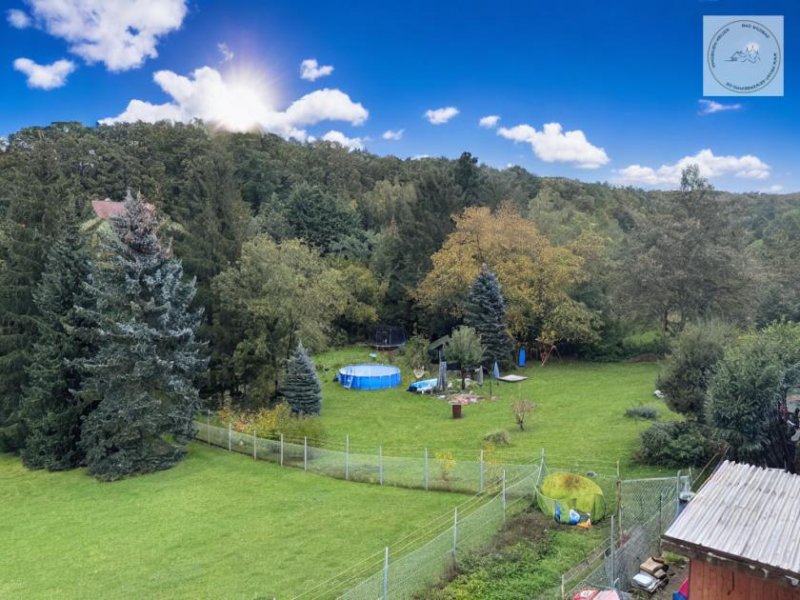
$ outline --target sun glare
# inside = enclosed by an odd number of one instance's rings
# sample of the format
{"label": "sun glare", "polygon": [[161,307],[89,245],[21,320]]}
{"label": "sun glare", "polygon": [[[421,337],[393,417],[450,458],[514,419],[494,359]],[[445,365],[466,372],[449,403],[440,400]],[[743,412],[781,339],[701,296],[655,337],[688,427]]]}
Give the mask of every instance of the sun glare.
{"label": "sun glare", "polygon": [[276,99],[273,86],[269,85],[263,72],[250,68],[230,69],[222,75],[225,83],[224,92],[218,98],[214,112],[218,117],[219,124],[226,129],[232,131],[248,131],[260,128],[265,122],[269,121],[269,115],[276,110]]}

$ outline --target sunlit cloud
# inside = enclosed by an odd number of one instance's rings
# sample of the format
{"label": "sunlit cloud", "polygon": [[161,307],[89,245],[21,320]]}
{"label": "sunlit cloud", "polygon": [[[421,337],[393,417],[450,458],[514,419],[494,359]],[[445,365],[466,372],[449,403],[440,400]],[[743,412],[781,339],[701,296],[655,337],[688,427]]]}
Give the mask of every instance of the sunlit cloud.
{"label": "sunlit cloud", "polygon": [[740,178],[762,180],[770,177],[771,167],[754,155],[732,156],[717,156],[709,149],[704,149],[692,156],[686,156],[671,164],[664,164],[657,168],[635,164],[631,165],[619,170],[617,176],[613,179],[615,183],[631,185],[644,185],[656,187],[674,187],[680,185],[682,170],[691,165],[697,165],[700,175],[707,179],[730,175]]}
{"label": "sunlit cloud", "polygon": [[360,137],[350,138],[343,133],[335,130],[330,130],[320,138],[324,141],[338,144],[351,151],[356,150],[364,150],[364,144],[367,140],[367,138],[358,138]]}
{"label": "sunlit cloud", "polygon": [[28,14],[21,10],[17,9],[11,9],[7,11],[7,20],[10,25],[17,29],[25,29],[31,25],[31,20]]}
{"label": "sunlit cloud", "polygon": [[231,61],[235,57],[234,53],[225,42],[221,42],[217,44],[217,48],[221,56],[220,63],[221,64]]}
{"label": "sunlit cloud", "polygon": [[588,141],[582,130],[563,131],[560,123],[546,123],[540,131],[529,125],[523,124],[508,128],[499,128],[497,134],[502,137],[517,142],[525,142],[530,144],[534,153],[540,160],[550,163],[556,162],[569,163],[579,168],[594,169],[607,164],[610,160],[603,148],[595,146]]}
{"label": "sunlit cloud", "polygon": [[[33,24],[53,36],[68,41],[70,52],[82,58],[89,64],[102,63],[111,71],[123,71],[140,67],[146,59],[157,57],[157,46],[161,37],[180,28],[187,13],[186,0],[26,0],[34,19]],[[25,20],[16,12],[9,19],[17,19],[17,23],[30,23],[30,19]]]}
{"label": "sunlit cloud", "polygon": [[455,107],[451,106],[437,109],[430,109],[425,112],[424,116],[431,124],[438,125],[446,123],[454,117],[458,115],[460,111]]}
{"label": "sunlit cloud", "polygon": [[302,61],[300,68],[300,75],[302,79],[312,82],[322,77],[328,76],[332,74],[334,70],[333,65],[320,65],[316,59],[310,58]]}
{"label": "sunlit cloud", "polygon": [[382,135],[382,139],[387,140],[393,141],[397,141],[401,140],[404,134],[404,129],[400,129],[398,130],[389,130],[385,131]]}
{"label": "sunlit cloud", "polygon": [[132,100],[121,114],[101,120],[102,124],[143,121],[152,122],[163,120],[186,122],[199,119],[229,131],[247,131],[259,129],[303,141],[309,138],[305,127],[324,121],[341,121],[356,126],[363,124],[369,116],[367,109],[338,89],[321,89],[302,96],[283,110],[279,110],[272,89],[255,73],[242,72],[237,75],[225,75],[211,67],[206,66],[195,70],[190,76],[183,76],[167,70],[155,72],[154,81],[172,100],[163,104],[154,104],[136,99]]}
{"label": "sunlit cloud", "polygon": [[71,61],[64,59],[58,60],[51,64],[47,65],[39,65],[32,60],[24,57],[15,60],[13,64],[15,70],[19,71],[27,76],[27,85],[32,88],[47,90],[58,88],[63,86],[67,83],[67,78],[76,68],[75,64]]}
{"label": "sunlit cloud", "polygon": [[702,116],[728,111],[737,111],[742,109],[742,104],[736,103],[726,104],[711,100],[703,99],[698,100],[700,107],[698,114]]}
{"label": "sunlit cloud", "polygon": [[479,121],[479,127],[490,129],[496,127],[500,120],[500,116],[496,115],[489,115],[482,117]]}

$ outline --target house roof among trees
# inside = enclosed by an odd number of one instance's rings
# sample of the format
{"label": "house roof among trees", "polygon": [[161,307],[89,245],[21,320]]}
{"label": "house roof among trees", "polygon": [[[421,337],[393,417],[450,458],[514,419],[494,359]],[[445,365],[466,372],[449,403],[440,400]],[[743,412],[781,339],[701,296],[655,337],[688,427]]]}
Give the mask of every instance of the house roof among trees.
{"label": "house roof among trees", "polygon": [[[114,201],[107,198],[103,200],[93,200],[91,204],[94,212],[97,217],[101,219],[106,220],[114,217],[118,217],[123,215],[125,211],[125,203],[122,201]],[[150,211],[154,211],[154,206],[149,203],[145,203],[145,207]]]}
{"label": "house roof among trees", "polygon": [[724,461],[667,531],[663,541],[677,549],[688,550],[690,555],[700,555],[735,562],[777,579],[800,578],[800,476],[776,468],[764,468]]}

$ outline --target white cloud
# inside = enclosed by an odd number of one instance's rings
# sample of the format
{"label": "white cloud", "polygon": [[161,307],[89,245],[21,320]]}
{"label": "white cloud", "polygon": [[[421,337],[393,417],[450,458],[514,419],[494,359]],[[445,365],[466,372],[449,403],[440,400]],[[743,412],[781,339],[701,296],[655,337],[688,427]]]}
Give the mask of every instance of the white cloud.
{"label": "white cloud", "polygon": [[66,84],[67,77],[77,68],[73,62],[65,59],[58,60],[49,65],[39,65],[30,59],[22,57],[15,60],[13,64],[15,70],[19,71],[27,76],[28,87],[49,90],[61,87]]}
{"label": "white cloud", "polygon": [[7,11],[7,22],[13,27],[19,29],[25,29],[31,25],[31,20],[27,13],[18,9],[11,9]]}
{"label": "white cloud", "polygon": [[320,65],[316,59],[310,58],[302,61],[300,68],[301,78],[308,81],[314,81],[318,78],[331,75],[334,70],[333,65]]}
{"label": "white cloud", "polygon": [[332,130],[322,136],[321,139],[324,141],[335,143],[344,147],[351,151],[354,150],[364,150],[364,143],[368,139],[359,137],[351,138],[348,137],[340,131]]}
{"label": "white cloud", "polygon": [[500,116],[496,115],[489,115],[482,117],[479,121],[479,127],[490,129],[496,127],[500,120]]}
{"label": "white cloud", "polygon": [[709,179],[732,174],[737,177],[762,180],[768,178],[770,174],[771,167],[756,156],[751,155],[735,156],[717,156],[709,149],[704,149],[693,156],[686,156],[671,164],[665,164],[656,169],[651,167],[634,164],[619,170],[615,182],[625,184],[656,186],[676,186],[680,184],[682,170],[691,165],[698,165],[700,176]]}
{"label": "white cloud", "polygon": [[187,13],[186,0],[28,0],[36,25],[49,33],[70,43],[69,50],[90,64],[103,62],[110,71],[123,71],[141,66],[147,58],[155,58],[158,54],[156,48],[160,37],[179,28]]}
{"label": "white cloud", "polygon": [[774,184],[763,190],[762,191],[762,192],[767,193],[779,193],[784,190],[784,186],[780,184]]}
{"label": "white cloud", "polygon": [[269,91],[261,88],[255,80],[242,80],[226,79],[215,69],[207,66],[195,70],[189,77],[179,75],[171,71],[157,71],[153,79],[172,100],[166,104],[154,104],[140,100],[131,100],[124,112],[119,115],[101,120],[102,124],[139,121],[154,122],[163,119],[184,122],[199,119],[231,131],[244,131],[260,129],[303,141],[310,137],[303,128],[324,121],[343,121],[355,126],[363,124],[369,114],[362,104],[353,102],[348,95],[337,89],[324,89],[315,91],[299,98],[282,111],[275,108],[271,102]]}
{"label": "white cloud", "polygon": [[404,134],[404,129],[400,129],[398,130],[387,130],[382,134],[382,138],[385,140],[397,141],[401,140]]}
{"label": "white cloud", "polygon": [[446,123],[455,116],[459,114],[459,110],[455,107],[449,106],[451,107],[447,107],[436,109],[429,109],[424,113],[424,117],[432,124],[437,125]]}
{"label": "white cloud", "polygon": [[742,105],[738,103],[730,104],[725,104],[712,100],[700,99],[699,102],[701,106],[699,110],[698,114],[702,116],[713,114],[718,112],[731,111],[736,111],[742,109]]}
{"label": "white cloud", "polygon": [[544,162],[560,162],[571,163],[580,168],[593,169],[607,164],[610,160],[604,149],[591,144],[581,130],[563,131],[560,123],[546,123],[541,131],[537,131],[533,126],[523,124],[510,128],[498,128],[497,135],[518,142],[526,142],[530,144],[536,156]]}
{"label": "white cloud", "polygon": [[233,51],[229,47],[225,42],[221,42],[217,44],[217,48],[220,53],[221,57],[220,63],[228,62],[233,59],[235,55]]}

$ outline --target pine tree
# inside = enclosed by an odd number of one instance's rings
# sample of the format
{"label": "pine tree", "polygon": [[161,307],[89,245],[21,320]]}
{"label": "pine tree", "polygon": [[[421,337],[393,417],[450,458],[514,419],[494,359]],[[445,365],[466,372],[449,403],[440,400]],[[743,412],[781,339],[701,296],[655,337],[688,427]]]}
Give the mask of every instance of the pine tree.
{"label": "pine tree", "polygon": [[32,295],[42,275],[48,249],[60,230],[67,205],[72,206],[69,181],[60,172],[54,145],[38,138],[27,145],[24,154],[16,158],[21,164],[11,171],[11,180],[3,191],[3,218],[0,222],[0,451],[19,452],[24,445],[26,433],[20,412],[23,391],[27,383],[27,371],[37,334],[37,309]]}
{"label": "pine tree", "polygon": [[82,425],[81,440],[89,472],[100,479],[111,480],[134,474],[170,468],[181,459],[194,432],[192,419],[198,405],[198,391],[193,382],[206,362],[201,356],[201,345],[194,338],[202,315],[189,309],[196,290],[194,280],[184,280],[181,263],[171,257],[170,246],[160,238],[153,210],[139,196],[133,197],[129,194],[125,202],[126,214],[112,221],[112,232],[102,242],[103,252],[95,272],[96,284],[90,287],[95,299],[99,349],[95,356],[83,362],[89,378],[80,394],[85,401],[97,401],[97,407]]}
{"label": "pine tree", "polygon": [[502,368],[510,364],[512,355],[512,341],[507,329],[505,301],[503,297],[500,285],[495,275],[484,264],[480,272],[470,287],[464,306],[464,323],[477,331],[485,351],[484,356],[484,363],[490,368],[496,360]]}
{"label": "pine tree", "polygon": [[286,373],[286,378],[283,388],[283,395],[290,406],[293,413],[301,415],[318,415],[321,411],[321,389],[320,382],[317,376],[314,365],[302,344],[300,342],[287,362]]}
{"label": "pine tree", "polygon": [[87,303],[87,295],[83,288],[91,273],[91,264],[83,237],[77,223],[77,215],[73,214],[65,226],[64,235],[51,247],[41,281],[33,294],[34,300],[40,314],[38,321],[38,339],[33,348],[30,362],[26,369],[28,384],[24,389],[20,412],[27,434],[21,458],[28,467],[61,470],[78,467],[82,462],[83,454],[79,444],[82,418],[91,410],[75,395],[81,386],[80,361],[91,355],[92,346],[91,324],[77,306]]}

